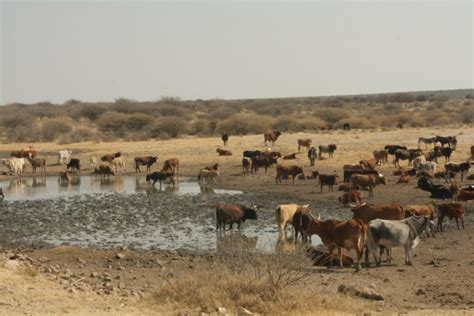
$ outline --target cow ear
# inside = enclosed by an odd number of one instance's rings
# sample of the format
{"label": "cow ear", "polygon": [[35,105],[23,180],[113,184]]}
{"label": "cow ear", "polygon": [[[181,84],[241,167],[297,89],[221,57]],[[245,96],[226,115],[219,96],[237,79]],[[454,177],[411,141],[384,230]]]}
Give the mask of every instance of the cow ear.
{"label": "cow ear", "polygon": [[307,204],[302,206],[305,208],[308,208],[309,206],[309,204]]}

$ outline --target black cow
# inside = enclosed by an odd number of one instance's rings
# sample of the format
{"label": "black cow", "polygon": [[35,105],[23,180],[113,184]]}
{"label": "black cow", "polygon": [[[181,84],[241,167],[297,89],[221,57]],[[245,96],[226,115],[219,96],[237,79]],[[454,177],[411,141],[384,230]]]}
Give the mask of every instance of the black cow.
{"label": "black cow", "polygon": [[243,151],[243,157],[249,158],[252,159],[254,157],[259,156],[263,153],[259,150],[255,150],[251,151],[249,150],[245,150],[247,151]]}
{"label": "black cow", "polygon": [[317,157],[317,151],[315,147],[311,147],[308,151],[308,157],[310,161],[310,165],[313,166],[315,165],[315,161]]}
{"label": "black cow", "polygon": [[75,172],[80,171],[80,160],[76,158],[71,158],[68,164],[67,163],[67,167],[68,171],[70,168],[71,172]]}
{"label": "black cow", "polygon": [[228,141],[229,137],[227,133],[223,133],[221,137],[222,140],[225,147],[228,143]]}
{"label": "black cow", "polygon": [[252,168],[252,173],[255,174],[257,173],[259,167],[264,167],[265,169],[265,173],[267,173],[267,171],[268,167],[272,166],[272,165],[277,163],[277,159],[272,157],[267,157],[257,156],[252,158],[252,165],[251,170]]}
{"label": "black cow", "polygon": [[158,172],[154,172],[150,174],[147,174],[146,179],[147,183],[148,182],[152,180],[153,181],[152,185],[154,186],[156,182],[159,182],[160,184],[160,190],[162,185],[162,181],[163,181],[167,179],[170,179],[170,182],[168,183],[172,183],[174,187],[175,183],[173,176],[174,178],[174,173],[171,171],[162,171]]}
{"label": "black cow", "polygon": [[394,155],[397,150],[400,149],[407,150],[407,148],[406,146],[394,145],[387,145],[383,148],[387,151],[388,154],[393,155]]}
{"label": "black cow", "polygon": [[343,130],[345,130],[350,131],[351,127],[352,126],[348,123],[344,123],[343,126]]}

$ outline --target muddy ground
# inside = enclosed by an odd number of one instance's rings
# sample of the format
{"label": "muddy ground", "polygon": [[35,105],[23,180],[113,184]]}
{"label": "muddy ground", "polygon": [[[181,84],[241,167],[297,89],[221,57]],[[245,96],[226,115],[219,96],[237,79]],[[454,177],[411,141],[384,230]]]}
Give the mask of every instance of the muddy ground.
{"label": "muddy ground", "polygon": [[[133,156],[147,154],[158,154],[160,166],[165,158],[178,157],[181,162],[180,175],[193,179],[201,167],[217,162],[222,165],[222,178],[212,187],[241,190],[244,195],[206,195],[179,200],[158,195],[151,196],[144,193],[128,196],[113,194],[73,198],[67,202],[56,199],[37,201],[8,201],[8,195],[2,206],[0,242],[7,257],[33,265],[39,272],[37,278],[45,276],[73,296],[96,295],[95,299],[110,303],[95,310],[132,312],[160,308],[149,304],[149,297],[153,295],[165,278],[191,276],[214,260],[220,248],[234,246],[229,233],[220,244],[214,233],[212,206],[218,202],[241,202],[259,205],[260,220],[253,222],[246,222],[241,233],[247,240],[262,234],[277,234],[273,218],[273,209],[277,204],[286,202],[309,203],[314,213],[319,212],[323,218],[351,218],[351,211],[337,204],[340,192],[327,192],[327,186],[321,194],[314,180],[299,180],[293,185],[288,181],[282,185],[276,185],[274,167],[266,175],[262,169],[256,175],[243,175],[240,163],[242,149],[264,149],[261,135],[240,137],[231,137],[229,147],[235,154],[229,157],[217,157],[215,150],[221,141],[217,138],[187,139],[130,143],[87,143],[66,145],[48,144],[34,144],[37,150],[48,155],[48,174],[55,175],[62,168],[56,165],[53,154],[57,149],[70,148],[82,161],[87,174],[89,156],[122,150],[128,162],[126,174],[131,172]],[[470,277],[474,271],[473,231],[472,224],[474,220],[472,203],[466,203],[466,230],[458,230],[452,224],[435,238],[424,238],[414,252],[414,266],[403,266],[403,253],[398,249],[394,251],[395,265],[355,271],[351,268],[329,270],[318,267],[311,267],[312,274],[304,281],[309,291],[337,294],[339,284],[351,284],[359,288],[370,288],[384,296],[384,300],[361,308],[354,305],[354,311],[409,312],[420,310],[434,310],[440,313],[470,311],[474,309],[473,283]],[[314,145],[332,143],[339,145],[334,157],[316,161],[316,167],[310,168],[305,154],[298,155],[298,160],[282,163],[303,165],[306,173],[315,169],[329,173],[335,170],[342,176],[342,164],[356,163],[361,159],[370,158],[371,152],[388,144],[404,144],[412,148],[417,146],[417,137],[436,135],[457,135],[459,143],[451,161],[467,160],[470,146],[474,143],[474,127],[463,127],[450,129],[414,129],[391,131],[362,131],[283,135],[274,148],[285,154],[296,152],[296,139],[311,137]],[[409,184],[396,184],[397,177],[391,175],[395,169],[391,163],[378,169],[387,177],[388,185],[375,188],[375,198],[366,199],[371,203],[399,202],[403,205],[433,202],[428,193],[416,189],[416,178]],[[3,144],[0,153],[5,157],[13,149],[26,148],[27,144]],[[172,248],[173,240],[192,240],[183,247]],[[186,217],[186,207],[203,209],[200,213]],[[195,228],[207,230],[202,235],[193,235]],[[279,247],[286,250],[294,248],[290,242]],[[11,311],[29,311],[11,306]],[[244,247],[253,247],[254,242],[244,243]],[[169,225],[160,228],[159,223],[164,221]],[[2,176],[2,180],[10,180],[12,176]],[[202,242],[206,247],[194,247]],[[100,239],[105,234],[111,238]],[[160,247],[164,243],[168,248]]]}

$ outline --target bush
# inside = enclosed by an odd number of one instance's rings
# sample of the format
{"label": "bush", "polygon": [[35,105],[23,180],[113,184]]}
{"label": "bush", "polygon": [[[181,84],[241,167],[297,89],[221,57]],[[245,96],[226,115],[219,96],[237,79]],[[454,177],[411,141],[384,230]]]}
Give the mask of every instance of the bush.
{"label": "bush", "polygon": [[254,115],[246,115],[240,114],[227,119],[219,123],[217,127],[217,131],[220,132],[226,131],[232,135],[237,135],[254,134],[263,133],[271,128],[272,124],[272,120],[266,116]]}
{"label": "bush", "polygon": [[72,125],[65,120],[60,118],[53,118],[49,119],[42,120],[40,131],[40,137],[41,141],[48,142],[55,140],[60,136],[70,132],[72,129]]}
{"label": "bush", "polygon": [[152,124],[154,120],[153,118],[148,115],[140,113],[133,113],[135,114],[127,115],[125,119],[125,123],[127,130],[138,131],[146,128]]}
{"label": "bush", "polygon": [[414,101],[415,101],[415,97],[411,94],[407,93],[397,93],[393,94],[389,94],[387,97],[387,101],[389,102],[404,103],[410,103]]}
{"label": "bush", "polygon": [[87,118],[92,121],[95,121],[100,115],[106,111],[105,107],[101,107],[96,105],[84,105],[79,111],[78,116]]}
{"label": "bush", "polygon": [[158,123],[152,128],[150,136],[156,138],[175,138],[183,134],[187,134],[187,122],[183,119],[179,117],[168,117],[160,119]]}
{"label": "bush", "polygon": [[106,112],[101,115],[97,121],[97,124],[100,131],[103,132],[112,134],[118,137],[123,137],[126,131],[126,127],[127,115],[123,113],[115,112]]}
{"label": "bush", "polygon": [[474,123],[474,107],[470,106],[470,107],[463,107],[459,113],[459,119],[465,124],[469,124]]}
{"label": "bush", "polygon": [[314,115],[319,117],[325,121],[331,124],[339,122],[341,120],[346,118],[350,116],[347,110],[341,109],[331,108],[333,109],[324,109],[316,112]]}

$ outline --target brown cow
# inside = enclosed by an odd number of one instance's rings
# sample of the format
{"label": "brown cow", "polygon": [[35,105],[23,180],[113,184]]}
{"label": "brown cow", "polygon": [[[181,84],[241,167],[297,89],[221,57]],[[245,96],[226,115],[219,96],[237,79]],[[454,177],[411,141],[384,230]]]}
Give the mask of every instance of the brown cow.
{"label": "brown cow", "polygon": [[65,183],[67,184],[71,183],[72,180],[71,177],[67,171],[60,171],[59,174],[58,182],[61,184]]}
{"label": "brown cow", "polygon": [[282,154],[280,152],[272,151],[264,151],[260,153],[260,156],[269,158],[273,158],[277,159],[282,157]]}
{"label": "brown cow", "polygon": [[378,164],[379,160],[375,158],[371,158],[373,159],[362,160],[358,163],[362,166],[367,169],[374,170],[375,168]]}
{"label": "brown cow", "polygon": [[43,173],[47,172],[46,171],[46,160],[43,158],[28,158],[28,160],[30,163],[31,164],[33,173],[36,173],[36,169],[39,168],[41,168]]}
{"label": "brown cow", "polygon": [[107,154],[101,157],[101,161],[107,162],[111,163],[115,158],[121,157],[121,152],[116,152],[118,153],[111,154]]}
{"label": "brown cow", "polygon": [[308,222],[311,215],[309,205],[305,205],[303,206],[297,206],[296,210],[291,220],[294,228],[295,235],[294,236],[294,240],[296,244],[297,242],[299,232],[301,234],[302,242],[306,242],[308,241],[308,237],[305,233],[304,228],[303,230],[304,222]]}
{"label": "brown cow", "polygon": [[274,164],[278,164],[276,158],[271,157],[257,156],[252,158],[251,173],[256,174],[258,170],[258,168],[263,167],[265,168],[265,173],[267,173],[267,169]]}
{"label": "brown cow", "polygon": [[363,200],[363,196],[362,191],[358,190],[348,192],[344,193],[340,198],[339,196],[339,201],[342,205],[346,207],[353,203],[358,206],[362,204]]}
{"label": "brown cow", "polygon": [[388,154],[385,150],[381,149],[383,150],[377,150],[373,152],[373,154],[374,158],[378,160],[379,163],[383,165],[384,163],[388,162]]}
{"label": "brown cow", "polygon": [[147,171],[148,173],[151,169],[151,166],[158,161],[158,157],[154,156],[146,156],[144,157],[134,157],[136,173],[137,172],[141,172],[140,168],[139,167],[140,165],[144,165],[147,166],[146,172]]}
{"label": "brown cow", "polygon": [[265,147],[270,141],[273,145],[277,139],[280,135],[281,137],[281,132],[277,131],[274,132],[264,133],[264,141]]}
{"label": "brown cow", "polygon": [[431,220],[433,220],[435,216],[434,212],[434,208],[433,204],[426,204],[424,205],[410,205],[406,206],[403,208],[405,212],[405,217],[414,216],[412,215],[419,216],[425,216],[429,218]]}
{"label": "brown cow", "polygon": [[439,231],[443,231],[443,229],[442,224],[445,217],[448,217],[449,220],[455,218],[458,230],[459,228],[460,230],[458,219],[460,219],[462,224],[462,228],[464,229],[464,213],[465,213],[463,204],[458,203],[446,203],[442,204],[437,204],[436,206],[438,213],[438,221],[437,226]]}
{"label": "brown cow", "polygon": [[372,175],[365,175],[353,174],[351,177],[351,183],[352,187],[357,185],[365,190],[369,190],[369,197],[373,197],[373,190],[375,186],[379,184],[383,184],[386,185],[385,177],[381,174],[376,175],[378,176]]}
{"label": "brown cow", "polygon": [[298,152],[300,152],[300,149],[303,148],[304,150],[308,150],[312,143],[312,140],[310,139],[298,139]]}
{"label": "brown cow", "polygon": [[214,171],[219,171],[220,167],[220,164],[219,163],[215,163],[215,164],[208,166],[207,166],[204,168],[202,169],[211,171],[213,170]]}
{"label": "brown cow", "polygon": [[248,158],[244,157],[243,159],[242,157],[242,170],[244,174],[247,173],[247,175],[250,171],[251,167],[251,160]]}
{"label": "brown cow", "polygon": [[349,250],[353,248],[356,250],[357,256],[357,261],[356,270],[360,270],[360,262],[365,244],[365,240],[367,232],[367,226],[361,221],[357,219],[353,219],[348,221],[328,220],[324,221],[320,221],[320,217],[316,218],[311,217],[309,223],[303,225],[306,235],[310,236],[316,234],[320,236],[321,240],[328,248],[330,257],[332,257],[333,251],[337,247],[340,260],[340,267],[343,267],[342,256],[342,248]]}
{"label": "brown cow", "polygon": [[255,208],[250,208],[240,204],[220,204],[216,206],[216,225],[217,231],[221,230],[225,231],[227,225],[229,225],[229,228],[232,229],[233,224],[237,223],[239,231],[240,229],[241,223],[248,219],[257,220],[257,216]]}
{"label": "brown cow", "polygon": [[99,175],[107,177],[110,175],[114,176],[115,175],[110,166],[103,165],[99,165],[98,168],[95,168],[93,173],[91,174],[95,175]]}
{"label": "brown cow", "polygon": [[374,219],[400,220],[405,218],[405,213],[402,207],[397,203],[393,203],[385,205],[364,204],[365,203],[359,206],[354,206],[351,210],[353,213],[353,218],[357,218],[361,220],[366,223]]}
{"label": "brown cow", "polygon": [[161,171],[170,171],[174,174],[178,174],[179,172],[179,160],[176,158],[170,158],[172,159],[165,160]]}
{"label": "brown cow", "polygon": [[408,184],[410,182],[411,178],[410,176],[403,174],[402,174],[398,180],[397,184],[404,183]]}
{"label": "brown cow", "polygon": [[27,158],[32,159],[36,158],[37,154],[38,153],[34,150],[30,148],[32,148],[31,145],[29,150],[20,149],[22,150],[20,150],[11,152],[11,156],[17,158]]}
{"label": "brown cow", "polygon": [[283,156],[283,159],[286,160],[291,160],[296,159],[296,154],[298,153],[294,153],[292,154],[291,154]]}
{"label": "brown cow", "polygon": [[231,156],[232,154],[233,153],[229,150],[221,149],[222,148],[217,148],[216,151],[217,152],[219,156]]}
{"label": "brown cow", "polygon": [[463,189],[461,189],[457,198],[459,201],[463,201],[474,200],[474,191],[467,190]]}
{"label": "brown cow", "polygon": [[312,173],[313,177],[318,177],[319,185],[320,183],[321,193],[323,190],[323,186],[326,185],[328,186],[329,190],[329,192],[333,191],[333,186],[338,184],[338,176],[337,174],[333,174],[329,175],[321,174],[317,171],[313,171]]}
{"label": "brown cow", "polygon": [[294,181],[296,177],[300,174],[304,174],[303,168],[300,166],[287,166],[277,165],[276,168],[276,184],[281,184],[282,182],[282,178],[285,176],[292,176],[292,182],[294,185]]}

